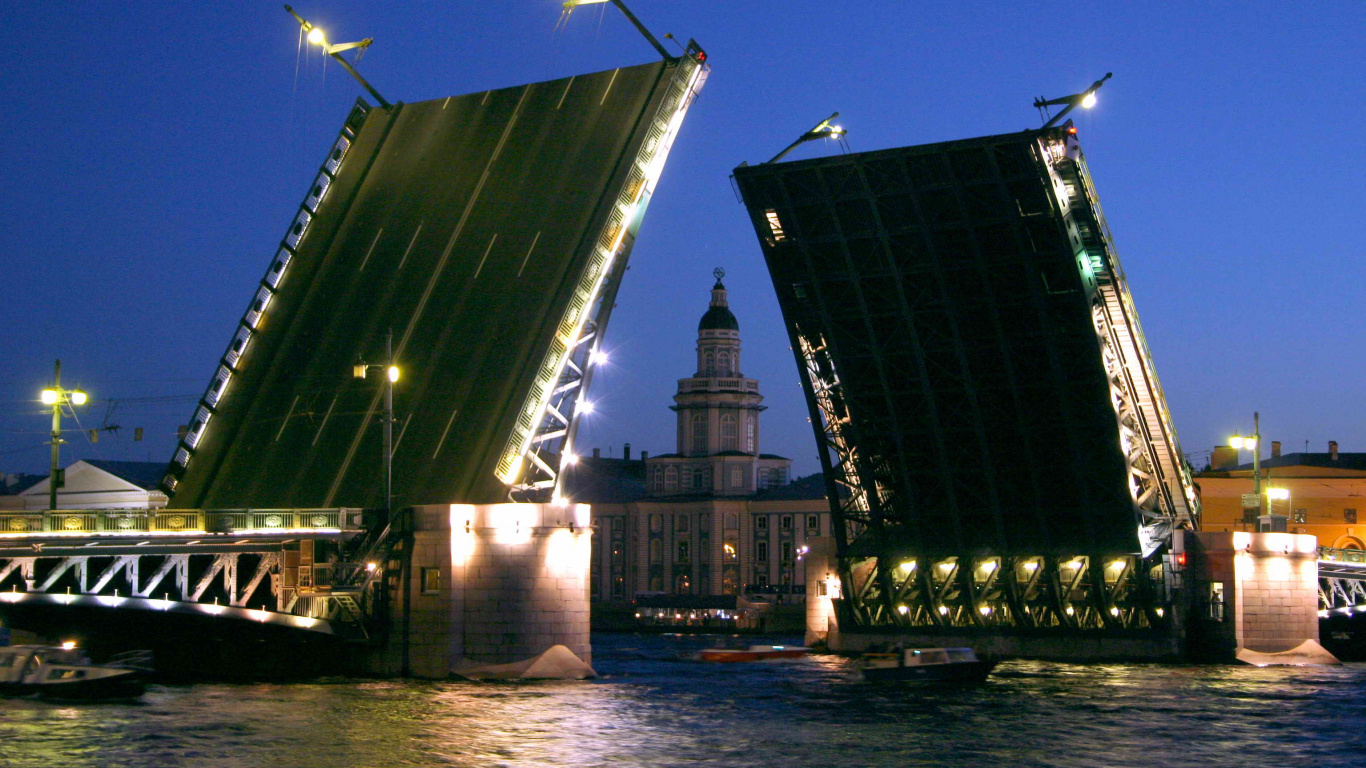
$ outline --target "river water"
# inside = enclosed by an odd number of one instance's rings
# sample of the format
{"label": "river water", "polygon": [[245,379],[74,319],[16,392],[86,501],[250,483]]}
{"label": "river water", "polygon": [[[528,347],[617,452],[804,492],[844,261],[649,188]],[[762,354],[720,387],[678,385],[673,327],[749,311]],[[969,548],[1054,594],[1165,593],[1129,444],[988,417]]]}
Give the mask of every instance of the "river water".
{"label": "river water", "polygon": [[1366,664],[1321,668],[1196,667],[1005,662],[985,685],[946,687],[864,683],[845,658],[818,655],[802,661],[725,665],[703,664],[687,657],[718,638],[595,634],[595,666],[602,677],[590,682],[491,683],[331,680],[302,684],[209,684],[151,687],[139,704],[65,705],[18,699],[0,700],[0,766],[80,768],[87,766],[275,766],[333,768],[384,766],[987,766],[1247,766],[1366,766]]}

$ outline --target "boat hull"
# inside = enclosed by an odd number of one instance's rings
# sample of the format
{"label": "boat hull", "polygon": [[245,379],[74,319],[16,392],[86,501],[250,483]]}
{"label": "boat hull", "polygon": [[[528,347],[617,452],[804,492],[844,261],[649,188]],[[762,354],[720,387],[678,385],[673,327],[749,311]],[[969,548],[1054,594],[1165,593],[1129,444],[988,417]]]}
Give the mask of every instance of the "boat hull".
{"label": "boat hull", "polygon": [[871,681],[953,682],[984,682],[996,665],[996,661],[983,661],[979,661],[917,666],[901,666],[867,667],[862,670],[866,680]]}
{"label": "boat hull", "polygon": [[809,649],[800,648],[798,649],[788,649],[763,651],[720,649],[711,649],[702,651],[699,656],[702,661],[721,663],[752,662],[774,659],[790,659],[801,658],[807,655]]}

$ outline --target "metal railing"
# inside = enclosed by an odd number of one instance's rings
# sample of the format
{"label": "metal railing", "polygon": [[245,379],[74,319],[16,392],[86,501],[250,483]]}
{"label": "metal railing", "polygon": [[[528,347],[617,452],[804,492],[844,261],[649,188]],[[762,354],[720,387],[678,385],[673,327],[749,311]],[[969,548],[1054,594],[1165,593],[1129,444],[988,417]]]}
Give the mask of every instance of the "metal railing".
{"label": "metal railing", "polygon": [[43,534],[225,533],[324,530],[359,530],[362,526],[360,508],[296,508],[290,509],[171,510],[164,509],[150,510],[111,509],[107,510],[26,510],[0,511],[0,536],[19,536]]}

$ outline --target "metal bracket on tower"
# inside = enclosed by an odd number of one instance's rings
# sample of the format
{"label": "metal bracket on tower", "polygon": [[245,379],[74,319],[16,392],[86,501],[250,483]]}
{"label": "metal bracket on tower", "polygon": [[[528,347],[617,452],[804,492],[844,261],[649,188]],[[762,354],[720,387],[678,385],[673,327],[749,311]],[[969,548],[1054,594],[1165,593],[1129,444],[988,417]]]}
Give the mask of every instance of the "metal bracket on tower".
{"label": "metal bracket on tower", "polygon": [[[339,62],[347,72],[353,76],[379,103],[383,108],[389,108],[393,105],[383,98],[359,73],[352,65],[339,55],[345,51],[356,49],[363,53],[373,42],[373,38],[366,38],[360,41],[333,45],[328,42],[322,30],[301,17],[288,5],[284,5],[285,10],[298,21],[309,42],[320,46],[326,54],[331,56]],[[356,56],[359,60],[360,53]]]}

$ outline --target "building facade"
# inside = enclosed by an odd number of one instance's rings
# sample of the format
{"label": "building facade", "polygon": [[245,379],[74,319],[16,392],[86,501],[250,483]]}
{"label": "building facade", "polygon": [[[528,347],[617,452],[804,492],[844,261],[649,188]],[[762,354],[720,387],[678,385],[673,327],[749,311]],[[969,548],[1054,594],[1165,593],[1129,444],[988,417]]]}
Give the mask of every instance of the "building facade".
{"label": "building facade", "polygon": [[[1278,443],[1272,443],[1272,456],[1260,461],[1263,491],[1274,487],[1285,492],[1275,495],[1289,498],[1268,498],[1268,512],[1287,516],[1287,532],[1315,535],[1320,546],[1351,549],[1366,549],[1366,453],[1339,453],[1336,442],[1331,442],[1327,453],[1294,453],[1281,455]],[[1203,512],[1202,529],[1206,531],[1257,531],[1257,506],[1245,506],[1244,496],[1253,493],[1252,464],[1236,464],[1236,453],[1232,462],[1223,461],[1233,450],[1221,445],[1214,450],[1214,466],[1195,477],[1201,494]]]}
{"label": "building facade", "polygon": [[758,381],[742,374],[739,328],[718,269],[710,303],[699,323],[694,375],[679,380],[672,408],[676,415],[676,452],[631,459],[628,448],[623,459],[582,458],[567,481],[571,501],[591,503],[593,524],[592,597],[599,601],[629,601],[644,597],[743,597],[774,602],[802,602],[806,580],[804,554],[813,538],[830,535],[830,508],[823,476],[815,475],[790,483],[790,458],[760,452],[760,414],[764,411]]}

